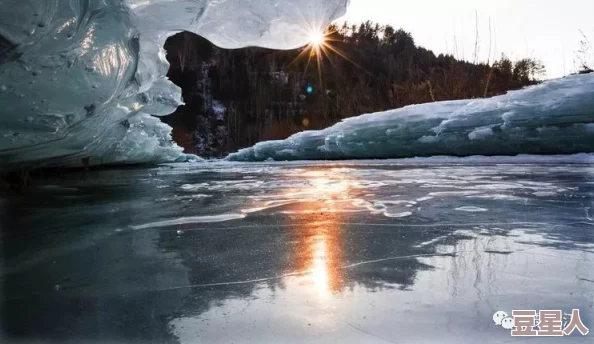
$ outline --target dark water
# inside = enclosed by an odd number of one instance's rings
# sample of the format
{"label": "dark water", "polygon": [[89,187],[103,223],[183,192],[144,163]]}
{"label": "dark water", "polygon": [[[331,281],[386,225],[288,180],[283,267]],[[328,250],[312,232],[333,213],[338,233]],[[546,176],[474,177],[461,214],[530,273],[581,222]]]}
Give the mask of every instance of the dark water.
{"label": "dark water", "polygon": [[20,195],[0,200],[1,231],[0,248],[0,322],[2,343],[464,343],[504,343],[529,340],[535,343],[592,342],[592,337],[575,333],[571,338],[511,338],[510,331],[494,325],[492,317],[496,311],[559,309],[567,313],[580,308],[583,323],[594,330],[594,166],[583,164],[405,164],[398,162],[350,162],[306,164],[240,164],[218,163],[166,166],[154,169],[93,172],[40,181]]}

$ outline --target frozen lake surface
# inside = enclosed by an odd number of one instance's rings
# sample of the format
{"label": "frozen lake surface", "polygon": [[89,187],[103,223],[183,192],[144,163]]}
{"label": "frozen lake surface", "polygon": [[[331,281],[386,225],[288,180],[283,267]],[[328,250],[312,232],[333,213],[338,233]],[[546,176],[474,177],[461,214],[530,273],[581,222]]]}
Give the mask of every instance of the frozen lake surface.
{"label": "frozen lake surface", "polygon": [[223,162],[169,165],[151,169],[130,169],[73,174],[40,180],[22,194],[0,199],[0,322],[2,343],[457,343],[553,343],[592,342],[592,333],[585,337],[575,333],[571,338],[514,338],[491,320],[495,311],[562,309],[565,313],[580,308],[583,322],[594,331],[594,165],[550,161],[502,159],[430,160],[247,164]]}

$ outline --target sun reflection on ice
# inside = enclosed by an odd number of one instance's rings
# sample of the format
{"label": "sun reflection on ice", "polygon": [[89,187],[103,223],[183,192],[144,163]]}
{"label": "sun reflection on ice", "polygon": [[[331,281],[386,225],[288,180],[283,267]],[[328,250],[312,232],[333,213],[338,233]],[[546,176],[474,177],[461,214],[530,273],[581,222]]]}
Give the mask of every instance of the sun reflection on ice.
{"label": "sun reflection on ice", "polygon": [[304,239],[301,245],[297,246],[297,256],[301,257],[300,266],[300,270],[307,272],[304,278],[304,282],[311,287],[310,292],[320,299],[325,299],[336,293],[341,292],[343,285],[343,272],[341,268],[342,260],[342,251],[340,233],[340,229],[336,222],[337,217],[332,216],[329,222],[327,217],[324,222],[314,221],[307,225],[304,231]]}
{"label": "sun reflection on ice", "polygon": [[310,292],[322,300],[342,291],[344,284],[344,276],[342,251],[341,224],[345,219],[344,202],[350,202],[351,184],[337,168],[330,176],[327,171],[318,171],[312,170],[301,173],[299,177],[307,180],[307,186],[299,190],[288,191],[293,195],[298,192],[305,199],[301,202],[295,203],[288,212],[296,222],[295,230],[298,231],[299,243],[295,248],[295,255],[298,259],[298,269],[307,273],[304,282],[312,287]]}
{"label": "sun reflection on ice", "polygon": [[325,237],[318,241],[314,243],[311,247],[313,259],[311,270],[313,279],[317,289],[320,295],[327,295],[330,290],[329,274],[328,267],[329,263],[327,258],[328,252],[328,248],[327,241]]}

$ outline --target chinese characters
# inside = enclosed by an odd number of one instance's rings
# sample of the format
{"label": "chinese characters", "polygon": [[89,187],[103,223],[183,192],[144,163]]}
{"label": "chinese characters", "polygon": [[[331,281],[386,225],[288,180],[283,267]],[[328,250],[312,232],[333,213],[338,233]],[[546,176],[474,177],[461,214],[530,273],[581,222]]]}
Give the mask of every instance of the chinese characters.
{"label": "chinese characters", "polygon": [[524,337],[534,337],[538,336],[545,337],[556,337],[569,336],[576,332],[580,333],[583,337],[589,334],[589,328],[585,326],[581,318],[579,309],[573,309],[571,314],[567,314],[570,320],[564,323],[564,316],[562,310],[541,310],[537,312],[536,310],[514,310],[511,317],[505,312],[499,311],[494,314],[493,319],[496,325],[511,331],[511,336]]}

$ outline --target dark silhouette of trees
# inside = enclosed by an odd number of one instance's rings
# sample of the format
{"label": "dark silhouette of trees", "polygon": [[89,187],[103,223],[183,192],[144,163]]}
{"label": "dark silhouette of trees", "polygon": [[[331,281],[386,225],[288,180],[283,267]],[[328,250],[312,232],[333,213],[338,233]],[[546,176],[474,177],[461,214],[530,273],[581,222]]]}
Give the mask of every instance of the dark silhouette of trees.
{"label": "dark silhouette of trees", "polygon": [[594,72],[594,58],[592,54],[594,53],[591,42],[584,32],[580,31],[582,38],[580,42],[580,49],[576,53],[576,58],[579,65],[579,69],[578,73],[585,74]]}
{"label": "dark silhouette of trees", "polygon": [[301,130],[325,128],[345,118],[371,112],[381,111],[418,103],[468,98],[489,97],[536,83],[545,68],[537,60],[525,59],[513,62],[505,56],[491,64],[479,64],[458,60],[451,55],[435,55],[432,51],[417,46],[411,34],[403,30],[368,22],[357,25],[333,25],[327,29],[327,41],[331,48],[319,53],[307,47],[288,51],[275,51],[259,48],[228,50],[219,49],[206,40],[190,33],[181,33],[170,38],[166,45],[170,67],[169,78],[182,88],[185,104],[175,114],[164,119],[174,127],[174,139],[189,151],[204,156],[219,156],[264,140],[283,139]]}

